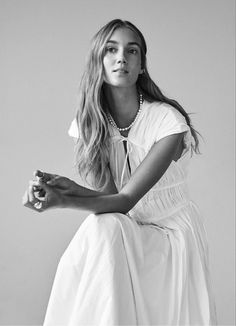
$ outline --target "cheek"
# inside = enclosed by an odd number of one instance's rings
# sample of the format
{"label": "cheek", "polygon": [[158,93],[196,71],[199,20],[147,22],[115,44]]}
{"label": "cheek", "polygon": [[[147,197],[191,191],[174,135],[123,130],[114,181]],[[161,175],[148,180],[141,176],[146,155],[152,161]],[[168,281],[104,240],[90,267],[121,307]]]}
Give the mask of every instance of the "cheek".
{"label": "cheek", "polygon": [[137,57],[134,57],[131,62],[130,62],[133,68],[133,69],[138,70],[142,69],[141,68],[141,58]]}
{"label": "cheek", "polygon": [[103,60],[103,73],[105,77],[107,73],[107,64],[106,60]]}
{"label": "cheek", "polygon": [[109,59],[108,61],[105,57],[103,60],[103,78],[104,82],[108,82],[109,80]]}
{"label": "cheek", "polygon": [[103,69],[105,72],[106,68],[106,59],[104,57],[103,62]]}
{"label": "cheek", "polygon": [[113,61],[112,58],[107,57],[109,56],[105,56],[103,60],[103,65],[105,68],[109,68],[112,64]]}

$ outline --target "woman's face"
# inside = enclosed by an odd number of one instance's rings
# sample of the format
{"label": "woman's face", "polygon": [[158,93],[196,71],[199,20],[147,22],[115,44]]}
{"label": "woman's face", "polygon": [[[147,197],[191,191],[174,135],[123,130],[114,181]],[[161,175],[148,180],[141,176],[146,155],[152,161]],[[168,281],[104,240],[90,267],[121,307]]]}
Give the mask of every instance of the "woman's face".
{"label": "woman's face", "polygon": [[129,87],[135,85],[139,74],[142,73],[141,64],[141,47],[140,40],[132,30],[128,28],[117,28],[114,32],[106,44],[105,53],[103,60],[104,70],[104,79],[105,83],[112,86],[121,87]]}

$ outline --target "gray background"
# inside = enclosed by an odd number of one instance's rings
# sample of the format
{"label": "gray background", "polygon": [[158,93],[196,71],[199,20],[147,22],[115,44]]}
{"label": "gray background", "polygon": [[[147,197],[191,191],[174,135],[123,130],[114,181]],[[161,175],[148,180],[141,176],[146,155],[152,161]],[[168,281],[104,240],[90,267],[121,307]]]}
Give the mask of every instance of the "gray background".
{"label": "gray background", "polygon": [[205,140],[201,145],[202,155],[193,158],[189,180],[192,197],[201,209],[208,234],[210,250],[212,276],[220,325],[234,325],[234,133],[234,0],[207,0],[107,1],[0,0],[0,93],[1,170],[0,269],[0,324],[42,324],[58,260],[87,213],[69,210],[54,210],[39,214],[21,206],[21,199],[34,170],[38,168],[77,179],[73,166],[73,141],[67,135],[67,129],[74,116],[78,86],[91,37],[105,23],[114,18],[122,18],[134,22],[143,32],[148,44],[148,60],[151,76],[167,95],[178,100],[188,112],[196,113],[192,116],[194,125],[202,134]]}

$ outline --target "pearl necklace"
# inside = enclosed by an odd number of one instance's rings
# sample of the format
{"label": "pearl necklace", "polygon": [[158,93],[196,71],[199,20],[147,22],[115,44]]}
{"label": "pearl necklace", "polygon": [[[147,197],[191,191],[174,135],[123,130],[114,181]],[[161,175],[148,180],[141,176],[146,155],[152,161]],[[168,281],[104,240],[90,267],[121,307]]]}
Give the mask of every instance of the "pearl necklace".
{"label": "pearl necklace", "polygon": [[109,123],[119,131],[121,132],[126,131],[132,128],[132,127],[135,123],[137,120],[139,115],[140,115],[142,108],[143,101],[143,97],[141,93],[139,96],[139,108],[134,119],[128,127],[120,128],[119,128],[113,118],[109,112],[108,111],[107,116]]}

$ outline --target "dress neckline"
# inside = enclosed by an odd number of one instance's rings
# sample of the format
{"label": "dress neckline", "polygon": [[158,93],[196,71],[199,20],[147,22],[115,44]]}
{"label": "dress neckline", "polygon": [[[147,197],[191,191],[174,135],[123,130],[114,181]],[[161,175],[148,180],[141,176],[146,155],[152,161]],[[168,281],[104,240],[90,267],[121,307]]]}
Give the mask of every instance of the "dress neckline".
{"label": "dress neckline", "polygon": [[120,138],[125,140],[126,138],[127,142],[131,138],[134,131],[140,121],[140,120],[144,113],[146,107],[146,103],[147,103],[145,99],[144,98],[142,105],[142,109],[140,113],[137,118],[136,122],[135,123],[130,129],[127,136],[123,136],[120,131],[113,126],[109,124],[109,126],[116,136],[119,136]]}

